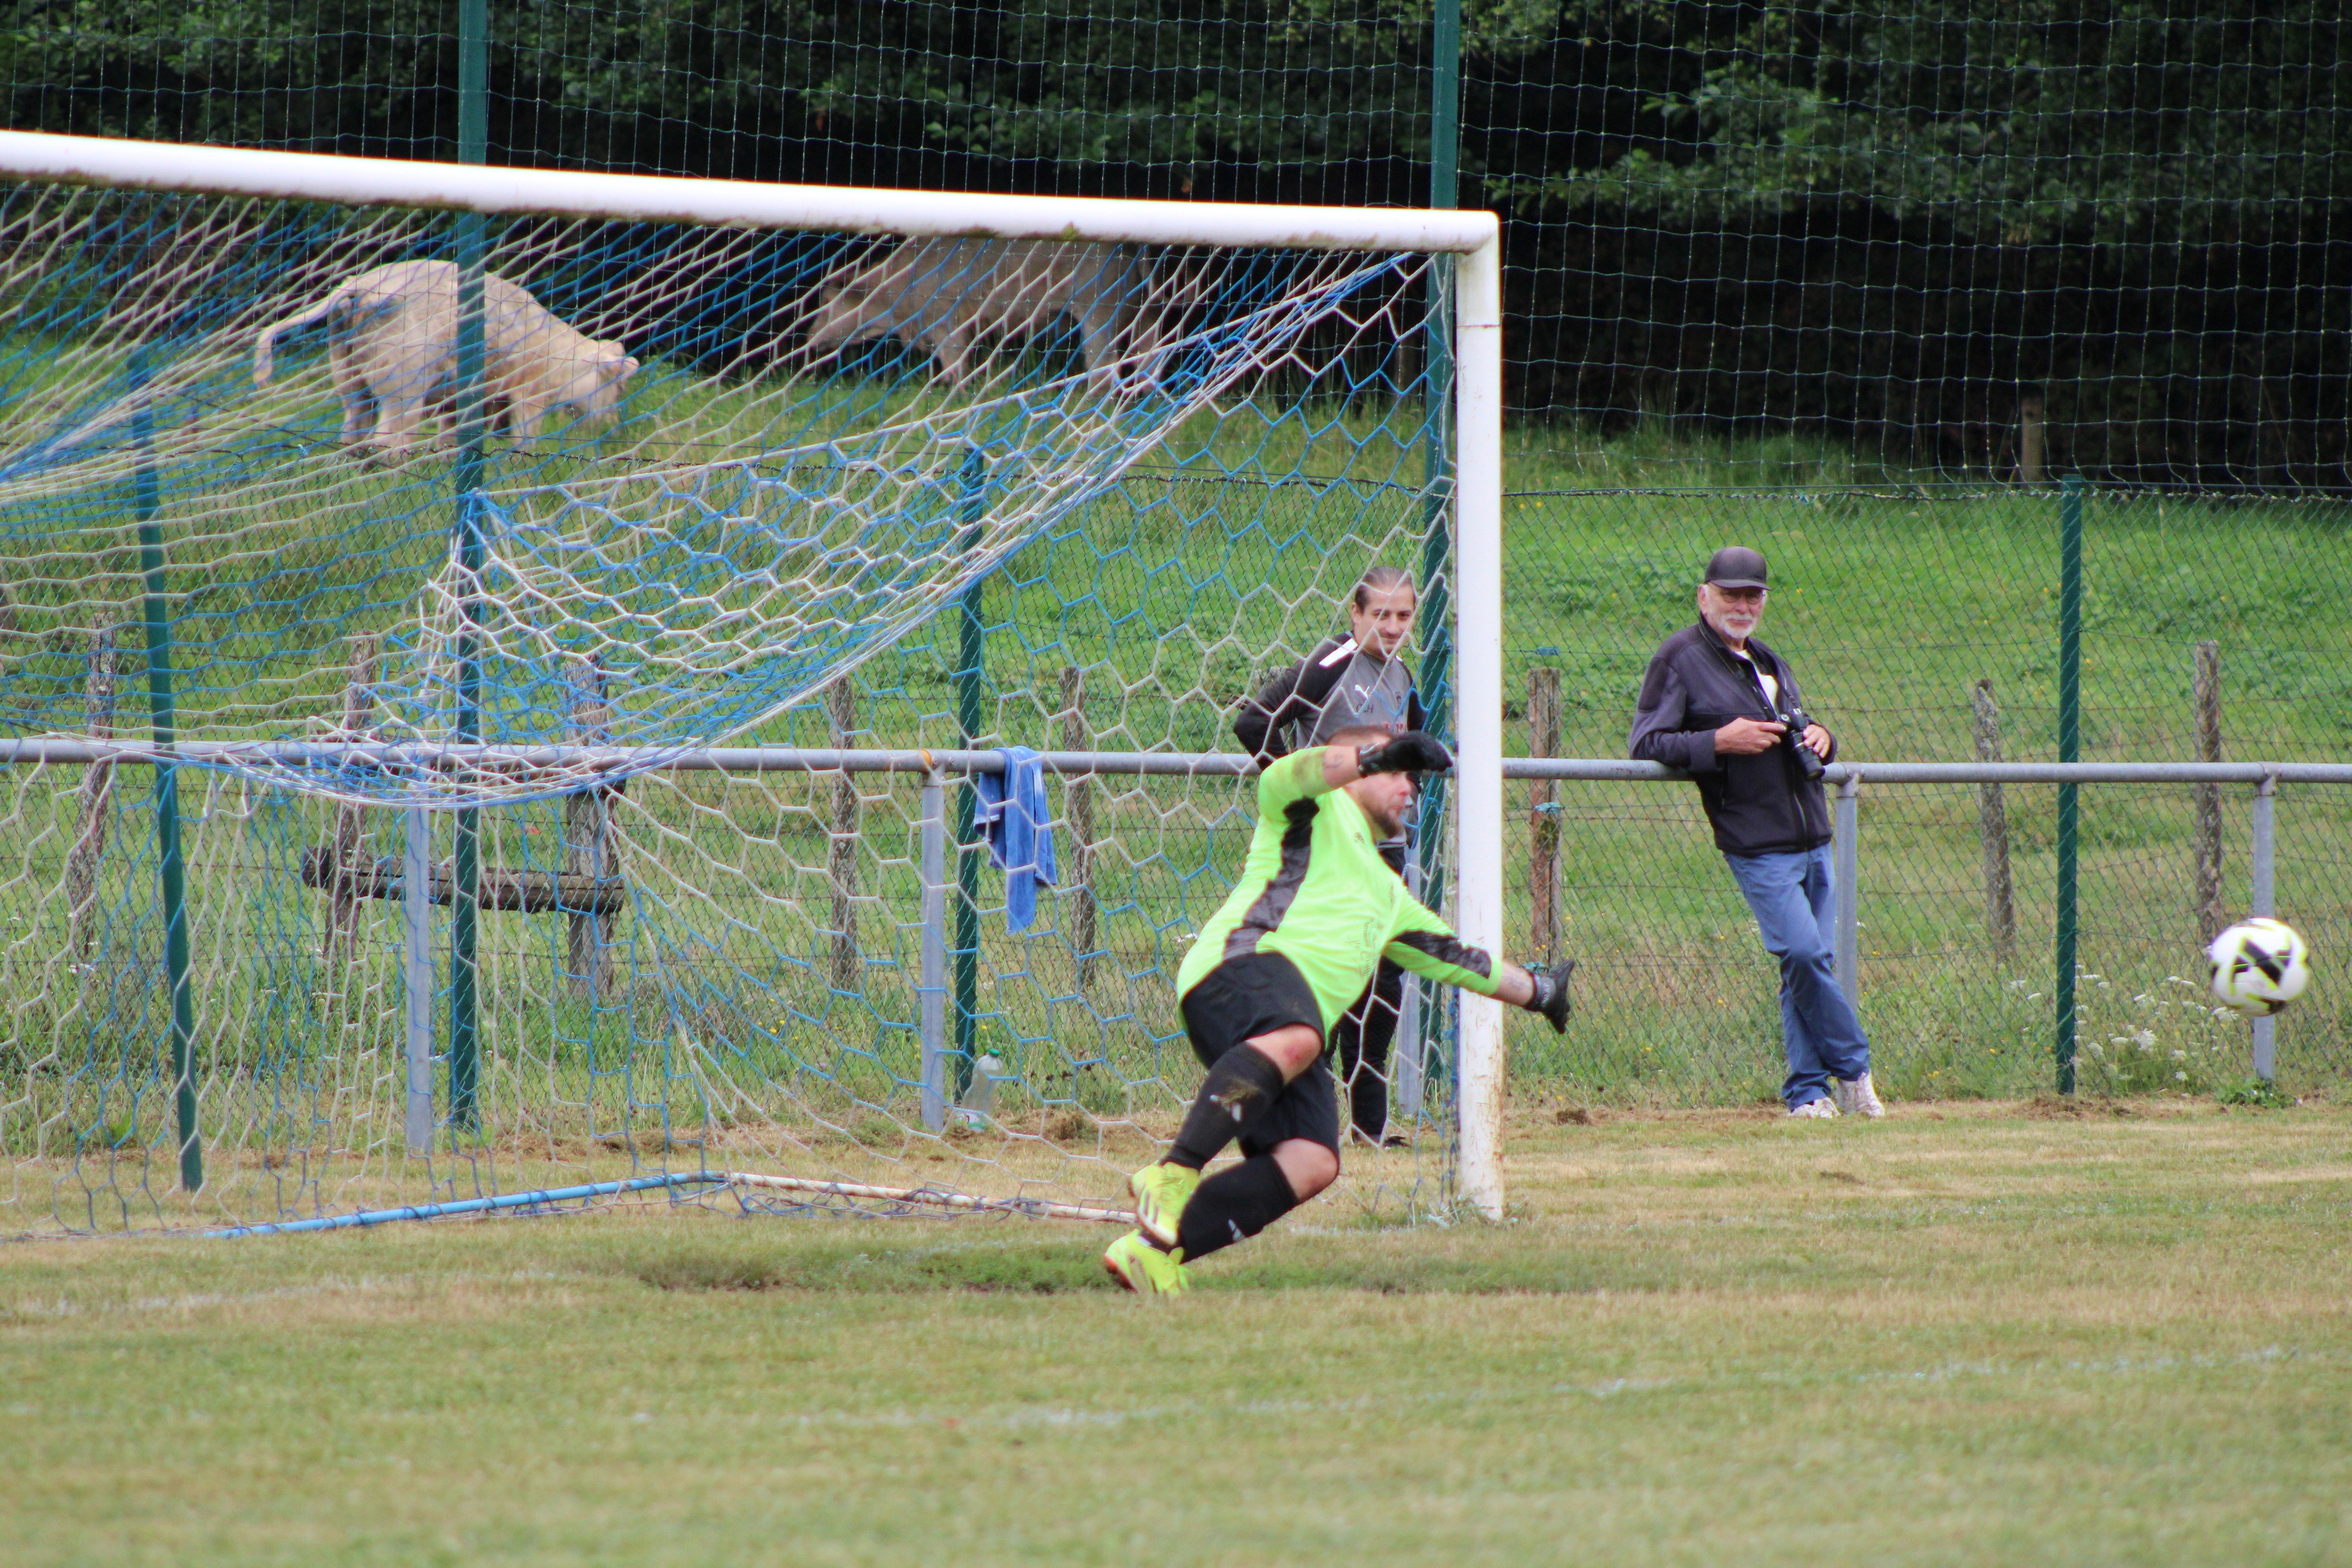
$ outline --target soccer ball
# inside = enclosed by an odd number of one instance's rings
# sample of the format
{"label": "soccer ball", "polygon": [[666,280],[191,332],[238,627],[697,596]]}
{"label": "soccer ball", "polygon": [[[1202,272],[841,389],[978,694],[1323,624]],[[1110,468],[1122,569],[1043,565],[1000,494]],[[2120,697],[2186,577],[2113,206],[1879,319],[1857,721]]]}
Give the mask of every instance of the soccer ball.
{"label": "soccer ball", "polygon": [[2310,980],[2307,946],[2299,933],[2281,921],[2256,917],[2231,926],[2219,934],[2208,947],[2212,994],[2223,1005],[2251,1017],[2276,1014],[2305,991]]}

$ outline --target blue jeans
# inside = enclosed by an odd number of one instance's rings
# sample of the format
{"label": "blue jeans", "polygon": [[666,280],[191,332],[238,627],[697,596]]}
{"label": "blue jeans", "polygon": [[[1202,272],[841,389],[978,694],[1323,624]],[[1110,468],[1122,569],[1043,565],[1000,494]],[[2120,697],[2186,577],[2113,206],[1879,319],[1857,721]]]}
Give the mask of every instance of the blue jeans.
{"label": "blue jeans", "polygon": [[1810,851],[1724,857],[1759,923],[1767,951],[1779,960],[1781,975],[1780,1001],[1788,1072],[1781,1096],[1790,1110],[1827,1096],[1830,1078],[1851,1081],[1869,1070],[1868,1043],[1855,1010],[1838,986],[1834,973],[1833,889],[1830,847],[1824,845]]}

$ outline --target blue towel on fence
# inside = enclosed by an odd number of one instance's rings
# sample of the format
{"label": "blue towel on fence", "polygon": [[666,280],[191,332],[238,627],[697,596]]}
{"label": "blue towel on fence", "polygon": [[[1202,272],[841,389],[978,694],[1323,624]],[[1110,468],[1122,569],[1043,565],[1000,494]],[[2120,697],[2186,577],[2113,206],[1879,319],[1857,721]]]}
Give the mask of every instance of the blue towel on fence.
{"label": "blue towel on fence", "polygon": [[1056,874],[1050,810],[1039,753],[1025,747],[999,748],[1005,763],[1003,773],[979,773],[977,824],[988,848],[992,864],[1006,872],[1006,912],[1011,931],[1025,931],[1035,920],[1037,883],[1055,884]]}

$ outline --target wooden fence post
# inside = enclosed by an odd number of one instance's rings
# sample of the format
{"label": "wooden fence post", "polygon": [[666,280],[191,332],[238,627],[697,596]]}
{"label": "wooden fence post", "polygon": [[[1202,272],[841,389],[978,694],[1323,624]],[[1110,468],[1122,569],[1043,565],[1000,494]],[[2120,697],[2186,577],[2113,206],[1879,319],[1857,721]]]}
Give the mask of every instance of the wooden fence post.
{"label": "wooden fence post", "polygon": [[[1978,785],[1979,815],[1989,934],[1997,954],[2003,960],[2014,955],[2015,922],[2010,844],[2003,785],[1992,781]],[[2000,718],[1990,679],[1979,679],[1973,689],[1975,756],[1980,763],[1997,763],[2001,761]]]}
{"label": "wooden fence post", "polygon": [[[1095,839],[1095,782],[1084,774],[1065,777],[1066,815],[1071,841],[1067,876],[1071,891],[1069,939],[1075,954],[1077,990],[1083,994],[1087,985],[1097,940],[1097,910],[1091,885],[1091,853]],[[1087,721],[1082,668],[1066,665],[1061,671],[1058,748],[1065,751],[1084,752],[1093,748]]]}
{"label": "wooden fence post", "polygon": [[[64,882],[72,951],[77,961],[87,963],[94,948],[99,877],[103,859],[110,812],[113,763],[100,762],[84,770],[79,795],[76,832],[67,858]],[[119,662],[114,626],[110,623],[92,633],[86,680],[85,731],[94,740],[106,740],[113,734]]]}
{"label": "wooden fence post", "polygon": [[[1559,881],[1559,786],[1552,781],[1537,781],[1532,784],[1530,817],[1531,859],[1529,878],[1531,913],[1528,952],[1556,961],[1561,938],[1562,900]],[[1529,670],[1527,710],[1530,756],[1553,757],[1559,753],[1561,723],[1559,670],[1543,666]]]}
{"label": "wooden fence post", "polygon": [[[856,777],[845,767],[834,780],[826,873],[832,906],[832,984],[836,990],[854,993],[863,987],[863,963],[858,940],[856,902],[858,888],[858,847],[861,826],[861,798]],[[856,729],[855,692],[850,675],[843,675],[826,689],[824,702],[834,746],[848,750]]]}
{"label": "wooden fence post", "polygon": [[[349,803],[337,804],[331,847],[328,919],[322,939],[322,959],[331,961],[340,955],[350,962],[358,959],[361,896],[356,889],[359,853],[363,824],[362,808]],[[377,679],[380,639],[373,634],[353,636],[339,738],[352,742],[365,738],[373,709],[373,687]]]}
{"label": "wooden fence post", "polygon": [[[563,873],[587,879],[591,891],[581,906],[567,910],[569,973],[576,994],[592,1004],[610,994],[614,963],[611,927],[603,891],[620,878],[619,856],[611,815],[614,787],[597,784],[564,797]],[[610,736],[610,707],[600,658],[567,661],[572,696],[569,726],[572,745],[586,747],[607,743]]]}
{"label": "wooden fence post", "polygon": [[2037,388],[2021,392],[2018,406],[2019,419],[2018,479],[2022,484],[2038,485],[2046,482],[2046,459],[2044,425],[2045,402],[2043,393]]}
{"label": "wooden fence post", "polygon": [[[2200,941],[2209,941],[2228,923],[2223,907],[2221,795],[2218,784],[2203,784],[2195,786],[2194,889]],[[2222,760],[2221,684],[2218,642],[2205,640],[2195,645],[2193,691],[2198,760],[2215,763]]]}

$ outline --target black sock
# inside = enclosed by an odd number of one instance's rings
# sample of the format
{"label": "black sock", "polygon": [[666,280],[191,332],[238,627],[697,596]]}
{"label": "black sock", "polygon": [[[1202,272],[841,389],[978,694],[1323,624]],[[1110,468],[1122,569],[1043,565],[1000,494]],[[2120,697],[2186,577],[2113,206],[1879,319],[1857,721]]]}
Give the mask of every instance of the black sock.
{"label": "black sock", "polygon": [[1180,1225],[1179,1246],[1182,1259],[1188,1263],[1257,1234],[1299,1204],[1286,1175],[1271,1154],[1262,1154],[1248,1159],[1204,1181],[1185,1205]]}
{"label": "black sock", "polygon": [[1263,1112],[1286,1086],[1280,1068],[1267,1057],[1245,1043],[1230,1049],[1212,1067],[1174,1141],[1166,1162],[1199,1170],[1240,1133],[1250,1119]]}
{"label": "black sock", "polygon": [[1368,1142],[1379,1143],[1385,1135],[1389,1115],[1387,1081],[1377,1068],[1366,1061],[1349,1086],[1350,1119],[1355,1131]]}

